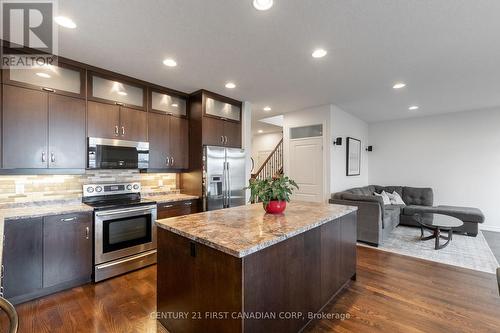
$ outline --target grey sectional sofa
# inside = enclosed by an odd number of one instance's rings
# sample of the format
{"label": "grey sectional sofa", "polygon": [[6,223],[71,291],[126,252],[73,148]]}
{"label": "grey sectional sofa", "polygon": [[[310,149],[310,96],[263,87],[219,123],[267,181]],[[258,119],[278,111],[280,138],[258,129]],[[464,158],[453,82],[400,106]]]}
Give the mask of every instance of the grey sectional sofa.
{"label": "grey sectional sofa", "polygon": [[[479,209],[467,207],[445,206],[433,206],[433,192],[432,188],[421,188],[402,186],[386,186],[370,185],[365,187],[355,188],[333,194],[330,203],[358,206],[358,222],[357,226],[358,240],[378,247],[397,225],[419,226],[418,222],[413,218],[416,213],[440,213],[456,217],[462,220],[464,223],[463,227],[455,229],[455,232],[464,233],[471,236],[476,236],[478,232],[478,223],[484,222],[484,215]],[[394,190],[400,195],[405,203],[405,205],[384,205],[381,197],[373,195],[376,193],[381,193],[383,190],[392,194]]]}

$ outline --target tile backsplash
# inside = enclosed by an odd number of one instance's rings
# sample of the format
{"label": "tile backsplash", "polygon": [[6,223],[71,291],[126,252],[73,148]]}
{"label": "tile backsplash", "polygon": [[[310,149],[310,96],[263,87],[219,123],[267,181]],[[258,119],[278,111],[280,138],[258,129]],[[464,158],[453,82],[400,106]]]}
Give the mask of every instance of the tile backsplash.
{"label": "tile backsplash", "polygon": [[140,182],[141,184],[143,193],[160,192],[169,192],[177,189],[177,175],[174,173],[140,173],[136,170],[97,170],[99,171],[88,170],[85,174],[79,175],[0,175],[0,204],[5,204],[38,201],[82,199],[82,184],[102,183]]}

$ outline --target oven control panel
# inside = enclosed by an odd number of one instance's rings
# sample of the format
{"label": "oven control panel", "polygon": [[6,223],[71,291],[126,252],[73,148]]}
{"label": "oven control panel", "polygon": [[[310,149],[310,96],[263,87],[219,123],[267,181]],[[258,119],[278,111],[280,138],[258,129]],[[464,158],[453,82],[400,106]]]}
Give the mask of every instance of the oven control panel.
{"label": "oven control panel", "polygon": [[136,182],[132,183],[107,184],[91,184],[83,185],[83,195],[84,197],[109,195],[118,194],[141,193],[141,184]]}

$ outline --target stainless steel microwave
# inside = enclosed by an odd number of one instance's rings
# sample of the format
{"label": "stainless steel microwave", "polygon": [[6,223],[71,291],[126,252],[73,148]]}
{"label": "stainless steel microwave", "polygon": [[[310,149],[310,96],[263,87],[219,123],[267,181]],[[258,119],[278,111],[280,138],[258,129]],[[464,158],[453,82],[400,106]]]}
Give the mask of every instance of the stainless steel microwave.
{"label": "stainless steel microwave", "polygon": [[98,138],[88,137],[88,158],[87,169],[147,169],[149,165],[149,142],[139,142],[122,140]]}

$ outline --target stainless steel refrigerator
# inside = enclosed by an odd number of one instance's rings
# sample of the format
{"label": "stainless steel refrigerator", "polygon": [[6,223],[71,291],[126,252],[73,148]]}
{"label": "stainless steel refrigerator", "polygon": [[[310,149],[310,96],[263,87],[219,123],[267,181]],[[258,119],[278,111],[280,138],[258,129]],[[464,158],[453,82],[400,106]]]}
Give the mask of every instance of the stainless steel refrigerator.
{"label": "stainless steel refrigerator", "polygon": [[213,146],[205,146],[203,160],[203,197],[204,211],[213,210],[238,206],[245,204],[245,186],[247,186],[247,181],[245,175],[245,151],[242,149]]}

